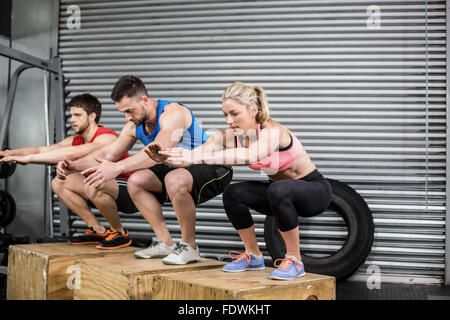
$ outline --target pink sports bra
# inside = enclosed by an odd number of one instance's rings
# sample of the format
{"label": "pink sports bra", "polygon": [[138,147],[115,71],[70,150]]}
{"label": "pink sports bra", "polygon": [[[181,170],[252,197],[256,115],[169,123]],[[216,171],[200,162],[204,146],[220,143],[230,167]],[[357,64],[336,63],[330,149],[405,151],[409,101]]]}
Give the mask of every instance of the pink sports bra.
{"label": "pink sports bra", "polygon": [[[290,167],[300,155],[303,147],[299,140],[295,137],[290,134],[291,138],[291,142],[288,146],[277,151],[272,152],[270,156],[264,158],[259,161],[248,166],[250,168],[255,170],[268,169],[273,172],[279,172],[284,170]],[[240,141],[237,136],[236,139],[237,147],[241,147]],[[260,129],[261,125],[259,123],[257,133],[259,138]]]}

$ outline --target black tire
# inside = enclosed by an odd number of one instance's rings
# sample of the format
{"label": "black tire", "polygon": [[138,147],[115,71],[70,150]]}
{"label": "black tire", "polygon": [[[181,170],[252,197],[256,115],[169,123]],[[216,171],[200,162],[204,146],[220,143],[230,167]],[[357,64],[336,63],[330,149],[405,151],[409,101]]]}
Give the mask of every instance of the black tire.
{"label": "black tire", "polygon": [[[365,261],[371,249],[374,237],[374,229],[373,218],[369,208],[364,200],[356,191],[346,184],[336,180],[328,179],[332,187],[332,198],[329,210],[332,210],[342,217],[347,227],[348,233],[347,238],[343,246],[335,253],[330,256],[322,258],[317,258],[302,254],[302,258],[307,272],[333,276],[338,280],[344,280],[351,276]],[[286,251],[284,242],[278,229],[275,220],[272,216],[266,216],[264,235],[267,248],[274,261],[284,257]]]}
{"label": "black tire", "polygon": [[0,228],[5,228],[12,222],[16,215],[16,204],[14,199],[11,194],[6,191],[4,191],[0,190]]}

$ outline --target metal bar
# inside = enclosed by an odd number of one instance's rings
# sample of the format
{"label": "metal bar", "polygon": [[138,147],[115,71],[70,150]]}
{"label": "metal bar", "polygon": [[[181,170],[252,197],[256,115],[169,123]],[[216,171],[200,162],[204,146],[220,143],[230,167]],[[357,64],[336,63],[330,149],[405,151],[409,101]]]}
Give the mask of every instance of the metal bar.
{"label": "metal bar", "polygon": [[39,58],[29,55],[18,50],[2,45],[0,45],[0,55],[19,61],[30,66],[36,67],[45,70],[55,73],[59,72],[60,68],[59,64],[54,59],[48,60],[43,60]]}
{"label": "metal bar", "polygon": [[[6,46],[0,44],[0,55],[12,59],[22,62],[23,64],[17,68],[13,75],[9,91],[2,124],[0,131],[0,147],[5,148],[6,144],[6,139],[16,91],[18,78],[23,71],[32,67],[36,67],[45,71],[56,74],[55,79],[55,89],[56,99],[53,100],[57,105],[56,109],[57,113],[55,129],[57,138],[61,140],[65,137],[64,104],[64,89],[61,62],[60,58],[55,58],[48,60],[43,60]],[[61,229],[64,236],[70,232],[70,226],[69,213],[67,207],[60,201],[62,214],[61,223]],[[47,146],[49,143],[48,120],[48,90],[47,81],[45,78],[45,108],[46,114]],[[47,224],[48,216],[52,217],[51,210],[49,213],[46,205],[44,217],[44,229],[45,237],[47,234]],[[48,174],[47,179],[48,188],[50,184],[50,167],[47,167]],[[53,231],[52,221],[50,221],[50,231],[52,237]],[[48,192],[52,192],[49,189],[46,193],[46,198]]]}
{"label": "metal bar", "polygon": [[[52,224],[52,207],[51,172],[51,165],[45,165],[46,176],[45,181],[44,204],[44,216],[43,223],[44,237],[48,237],[50,227]],[[49,84],[48,71],[44,69],[44,113],[46,141],[46,146],[51,144],[50,140],[49,119]],[[51,231],[49,236],[52,236]]]}
{"label": "metal bar", "polygon": [[[57,141],[61,141],[66,137],[65,118],[65,110],[64,81],[64,77],[62,72],[62,68],[60,67],[57,75],[55,78],[55,84],[56,106],[55,114],[56,120],[56,127],[55,125],[56,133],[56,137]],[[60,58],[55,58],[59,65],[61,66]]]}
{"label": "metal bar", "polygon": [[450,82],[449,74],[450,70],[449,64],[450,54],[449,56],[450,44],[449,45],[450,32],[449,28],[450,22],[450,3],[446,1],[446,124],[447,122],[446,131],[446,199],[446,205],[445,212],[446,217],[445,219],[446,223],[445,258],[445,275],[444,279],[445,285],[450,285],[450,205],[449,207],[450,199],[450,158],[448,152],[450,149],[450,138],[449,140],[450,130],[449,128],[450,122],[449,116],[450,112],[450,92],[449,88]]}
{"label": "metal bar", "polygon": [[[60,58],[55,58],[55,61],[59,66],[58,74],[53,77],[53,87],[54,100],[56,105],[55,112],[55,121],[56,141],[62,141],[66,137],[65,118],[64,112],[65,108],[64,87],[64,79],[62,71]],[[69,210],[65,204],[59,199],[60,215],[60,232],[62,236],[70,236],[70,214]]]}
{"label": "metal bar", "polygon": [[[49,129],[48,127],[49,137],[49,144],[55,144],[55,116],[56,104],[57,102],[53,95],[54,87],[52,80],[53,75],[49,73],[48,82],[48,87],[49,91],[48,98],[48,121]],[[51,180],[52,176],[51,166],[47,166],[48,173],[48,180],[46,188],[47,198],[47,204],[46,208],[48,208],[49,212],[47,219],[49,219],[48,223],[49,223],[48,227],[49,237],[53,239],[54,233],[54,226],[53,217],[54,213],[53,204],[53,192],[51,186]],[[53,56],[51,49],[49,56]]]}
{"label": "metal bar", "polygon": [[31,65],[21,64],[15,71],[12,77],[5,108],[4,113],[2,125],[0,129],[0,141],[2,149],[4,149],[6,145],[6,136],[7,136],[10,119],[16,91],[17,87],[18,79],[20,75],[23,71],[32,67]]}

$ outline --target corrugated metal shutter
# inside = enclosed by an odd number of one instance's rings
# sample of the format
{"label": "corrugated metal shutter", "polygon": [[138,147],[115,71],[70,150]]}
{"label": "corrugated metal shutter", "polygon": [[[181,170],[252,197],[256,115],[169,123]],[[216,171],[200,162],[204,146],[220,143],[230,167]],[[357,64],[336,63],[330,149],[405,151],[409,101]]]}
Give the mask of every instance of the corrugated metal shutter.
{"label": "corrugated metal shutter", "polygon": [[[376,231],[373,248],[366,262],[357,272],[353,279],[366,279],[368,265],[380,267],[382,281],[441,283],[444,272],[445,214],[445,128],[446,124],[445,25],[445,1],[260,1],[150,1],[76,1],[81,10],[81,30],[67,30],[67,8],[73,1],[62,0],[60,10],[59,55],[63,58],[64,73],[70,80],[71,96],[87,91],[98,96],[103,104],[102,124],[119,131],[125,121],[109,97],[113,84],[120,75],[133,74],[143,79],[153,97],[177,100],[190,106],[206,130],[224,128],[220,97],[225,87],[237,80],[261,85],[267,90],[273,118],[290,128],[300,139],[321,172],[328,177],[347,182],[364,197],[373,213]],[[202,254],[225,257],[229,249],[242,249],[239,237],[227,219],[219,196],[200,207],[197,214],[197,237]],[[301,222],[302,253],[325,255],[340,248],[347,234],[341,219],[331,211]],[[125,227],[135,236],[151,237],[150,227],[139,214],[122,216]],[[172,206],[164,206],[164,212],[174,239],[181,237]],[[234,181],[265,178],[246,168],[235,168]],[[261,248],[265,249],[263,234],[264,217],[255,213],[256,229]],[[78,233],[84,229],[83,223],[76,219],[72,226]],[[55,232],[59,226],[55,215]]]}

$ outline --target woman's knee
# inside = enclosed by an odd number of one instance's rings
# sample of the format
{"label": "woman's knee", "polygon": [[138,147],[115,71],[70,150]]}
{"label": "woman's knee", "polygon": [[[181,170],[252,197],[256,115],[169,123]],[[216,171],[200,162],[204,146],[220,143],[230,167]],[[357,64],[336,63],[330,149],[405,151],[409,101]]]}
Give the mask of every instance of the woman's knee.
{"label": "woman's knee", "polygon": [[298,226],[298,214],[293,204],[293,200],[289,191],[289,188],[286,184],[273,182],[268,188],[267,191],[267,196],[274,216],[277,222],[278,227],[282,232],[287,231],[292,229]]}
{"label": "woman's knee", "polygon": [[273,182],[268,187],[266,193],[267,193],[267,197],[270,203],[275,205],[279,205],[280,203],[289,199],[289,191],[286,185],[281,183]]}
{"label": "woman's knee", "polygon": [[243,193],[246,190],[242,187],[241,183],[234,183],[227,186],[226,186],[223,192],[222,197],[224,204],[224,205],[240,203],[242,199],[241,197]]}
{"label": "woman's knee", "polygon": [[245,203],[244,199],[242,196],[246,189],[242,183],[235,183],[227,186],[224,190],[222,196],[223,203],[226,215],[236,230],[245,229],[251,227],[254,223],[248,207]]}

